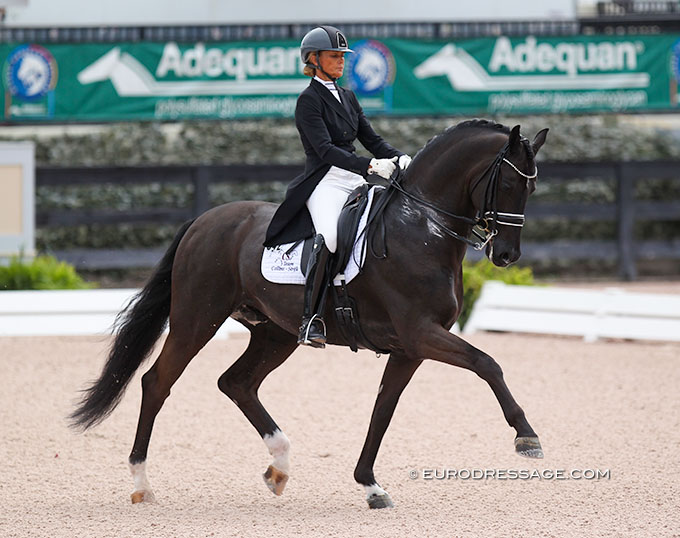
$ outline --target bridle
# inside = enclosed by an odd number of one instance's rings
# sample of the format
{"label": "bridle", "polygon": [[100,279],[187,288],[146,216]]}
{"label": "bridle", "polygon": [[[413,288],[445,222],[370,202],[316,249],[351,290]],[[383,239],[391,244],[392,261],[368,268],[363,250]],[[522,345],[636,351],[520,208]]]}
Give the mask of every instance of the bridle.
{"label": "bridle", "polygon": [[470,191],[470,197],[480,184],[485,176],[489,175],[489,180],[486,185],[484,200],[482,207],[474,218],[454,214],[438,207],[426,200],[405,190],[401,185],[402,171],[398,168],[389,180],[389,186],[420,204],[433,210],[437,213],[472,225],[471,233],[477,240],[466,237],[461,235],[442,223],[433,215],[425,215],[447,234],[471,246],[476,250],[481,250],[498,234],[497,225],[523,227],[525,222],[525,214],[498,212],[497,207],[497,199],[498,183],[501,176],[500,169],[502,164],[506,163],[518,174],[528,180],[536,179],[538,175],[538,169],[535,164],[534,174],[527,174],[518,169],[507,157],[509,150],[509,143],[506,143],[501,149],[494,160],[472,184]]}

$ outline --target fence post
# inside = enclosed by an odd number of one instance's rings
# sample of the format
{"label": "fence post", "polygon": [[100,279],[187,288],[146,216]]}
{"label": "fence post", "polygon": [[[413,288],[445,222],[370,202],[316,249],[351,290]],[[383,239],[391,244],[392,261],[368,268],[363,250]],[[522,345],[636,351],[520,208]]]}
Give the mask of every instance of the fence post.
{"label": "fence post", "polygon": [[197,166],[192,169],[192,181],[194,185],[193,216],[194,218],[199,216],[211,207],[210,202],[208,186],[209,186],[209,169],[204,166]]}
{"label": "fence post", "polygon": [[618,254],[619,274],[622,279],[630,281],[637,279],[637,270],[634,249],[634,223],[635,219],[634,196],[634,179],[625,163],[618,163],[616,166],[617,194],[617,205],[618,217],[617,221],[618,229]]}

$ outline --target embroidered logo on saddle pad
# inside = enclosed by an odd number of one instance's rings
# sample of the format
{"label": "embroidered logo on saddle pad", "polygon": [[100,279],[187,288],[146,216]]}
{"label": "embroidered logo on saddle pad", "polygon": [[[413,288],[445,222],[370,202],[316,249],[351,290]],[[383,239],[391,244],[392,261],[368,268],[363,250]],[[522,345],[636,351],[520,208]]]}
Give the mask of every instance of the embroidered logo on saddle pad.
{"label": "embroidered logo on saddle pad", "polygon": [[[305,285],[306,278],[302,270],[302,265],[304,242],[299,242],[299,244],[291,243],[264,249],[261,265],[261,272],[265,279],[271,282],[281,284],[294,284]],[[353,250],[344,271],[344,279],[347,284],[359,274],[365,260],[365,248],[366,238],[364,232],[373,201],[375,188],[371,188],[368,193],[368,202],[359,222],[357,233],[354,239]],[[336,275],[334,279],[334,285],[340,285],[340,275]]]}

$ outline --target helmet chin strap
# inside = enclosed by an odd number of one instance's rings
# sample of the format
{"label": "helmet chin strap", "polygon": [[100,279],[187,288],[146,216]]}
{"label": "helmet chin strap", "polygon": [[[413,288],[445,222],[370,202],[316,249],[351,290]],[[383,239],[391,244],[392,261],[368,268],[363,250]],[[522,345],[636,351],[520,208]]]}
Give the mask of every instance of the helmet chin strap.
{"label": "helmet chin strap", "polygon": [[332,76],[323,69],[320,65],[319,57],[321,51],[317,51],[316,54],[316,62],[315,64],[311,64],[314,68],[318,70],[331,80],[337,89],[338,88],[337,83],[337,78],[336,78]]}

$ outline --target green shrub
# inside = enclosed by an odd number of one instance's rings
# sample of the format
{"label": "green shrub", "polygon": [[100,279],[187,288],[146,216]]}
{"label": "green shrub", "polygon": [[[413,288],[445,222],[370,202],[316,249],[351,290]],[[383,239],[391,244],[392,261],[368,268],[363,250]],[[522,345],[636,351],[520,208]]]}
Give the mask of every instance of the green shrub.
{"label": "green shrub", "polygon": [[485,258],[474,264],[465,261],[463,267],[463,284],[464,290],[463,309],[458,320],[460,327],[463,328],[468,320],[475,302],[479,297],[484,282],[488,280],[496,280],[501,281],[507,284],[520,285],[534,285],[533,274],[531,268],[527,267],[512,266],[507,268],[501,268],[492,264],[488,259]]}
{"label": "green shrub", "polygon": [[85,289],[94,287],[94,285],[86,282],[77,274],[73,266],[65,262],[62,262],[51,256],[38,256],[29,262],[25,262],[21,256],[13,256],[7,266],[0,266],[0,290],[37,290],[60,289]]}

